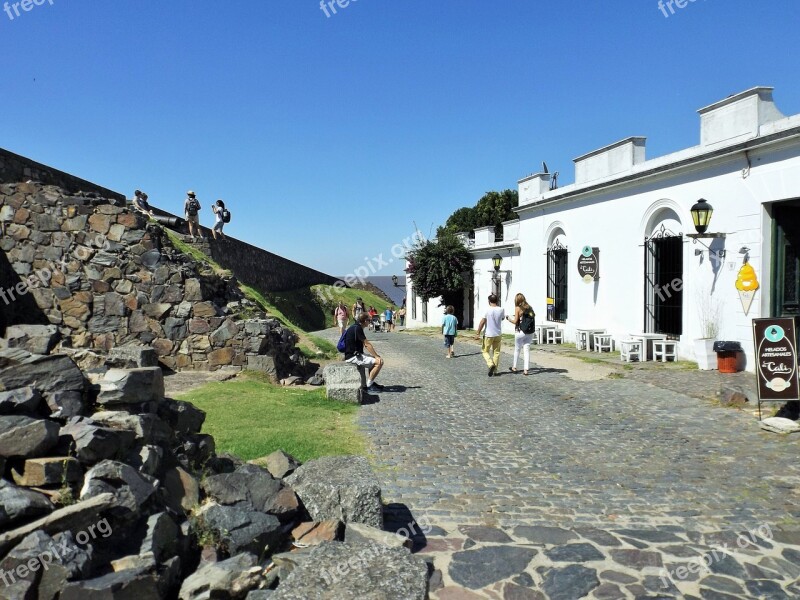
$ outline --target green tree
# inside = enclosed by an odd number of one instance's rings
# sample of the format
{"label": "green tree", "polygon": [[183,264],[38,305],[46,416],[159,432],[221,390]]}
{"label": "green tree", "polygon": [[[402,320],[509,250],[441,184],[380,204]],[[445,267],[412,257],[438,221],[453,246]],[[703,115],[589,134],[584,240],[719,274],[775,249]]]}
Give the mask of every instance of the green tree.
{"label": "green tree", "polygon": [[439,236],[444,232],[454,233],[471,231],[477,228],[495,225],[496,231],[500,231],[502,223],[516,218],[516,213],[512,210],[519,205],[518,191],[508,189],[501,192],[493,191],[487,192],[477,203],[473,208],[465,207],[458,209],[449,216],[445,224],[436,231]]}
{"label": "green tree", "polygon": [[441,296],[445,296],[457,290],[462,290],[468,283],[465,279],[465,274],[471,278],[473,258],[469,251],[456,236],[449,232],[443,231],[441,236],[435,241],[428,240],[411,250],[407,256],[408,264],[407,273],[411,280],[413,289],[424,301]]}

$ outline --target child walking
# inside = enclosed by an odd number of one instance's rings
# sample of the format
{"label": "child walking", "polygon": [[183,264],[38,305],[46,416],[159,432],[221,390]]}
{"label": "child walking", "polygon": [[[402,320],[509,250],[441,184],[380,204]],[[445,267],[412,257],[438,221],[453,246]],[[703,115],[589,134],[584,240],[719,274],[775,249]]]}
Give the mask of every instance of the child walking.
{"label": "child walking", "polygon": [[447,351],[446,358],[451,358],[455,357],[454,350],[455,337],[457,336],[457,328],[458,322],[454,314],[454,307],[450,305],[446,307],[446,312],[443,317],[442,326],[442,332],[444,336],[444,345]]}

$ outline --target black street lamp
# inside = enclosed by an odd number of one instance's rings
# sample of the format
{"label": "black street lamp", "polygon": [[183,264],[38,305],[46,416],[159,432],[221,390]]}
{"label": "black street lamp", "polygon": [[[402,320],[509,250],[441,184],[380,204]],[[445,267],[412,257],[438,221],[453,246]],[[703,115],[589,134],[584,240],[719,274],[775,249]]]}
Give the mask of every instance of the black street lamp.
{"label": "black street lamp", "polygon": [[690,211],[694,226],[697,232],[696,234],[687,234],[687,236],[694,239],[703,238],[724,238],[727,236],[723,233],[707,233],[708,228],[714,211],[713,206],[709,204],[706,200],[701,198],[691,207]]}
{"label": "black street lamp", "polygon": [[392,275],[391,279],[394,286],[395,287],[399,287],[398,284],[398,276],[396,275]]}
{"label": "black street lamp", "polygon": [[690,210],[695,228],[698,234],[703,234],[707,231],[714,209],[706,200],[701,198]]}
{"label": "black street lamp", "polygon": [[495,254],[492,260],[495,272],[499,272],[500,270],[503,258],[500,254]]}

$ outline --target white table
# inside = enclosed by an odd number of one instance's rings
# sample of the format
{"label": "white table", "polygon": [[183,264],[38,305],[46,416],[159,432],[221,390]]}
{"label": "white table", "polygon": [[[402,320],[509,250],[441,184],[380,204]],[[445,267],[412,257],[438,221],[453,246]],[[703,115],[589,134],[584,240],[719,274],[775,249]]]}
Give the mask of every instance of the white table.
{"label": "white table", "polygon": [[583,349],[589,351],[593,349],[593,335],[606,333],[606,329],[596,328],[576,328],[576,345],[580,346],[585,340],[585,347],[578,349]]}
{"label": "white table", "polygon": [[667,340],[668,336],[666,334],[646,333],[633,333],[628,335],[633,339],[642,341],[642,352],[641,361],[646,361],[651,360],[652,354],[652,342],[659,340]]}

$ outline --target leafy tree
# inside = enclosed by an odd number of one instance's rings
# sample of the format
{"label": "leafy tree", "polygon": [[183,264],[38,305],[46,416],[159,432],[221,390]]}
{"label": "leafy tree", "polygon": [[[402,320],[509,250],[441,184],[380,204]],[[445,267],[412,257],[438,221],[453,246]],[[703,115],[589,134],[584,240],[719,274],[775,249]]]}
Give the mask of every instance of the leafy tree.
{"label": "leafy tree", "polygon": [[465,279],[465,274],[471,277],[473,261],[472,255],[460,240],[450,232],[443,231],[436,241],[427,240],[410,251],[407,255],[408,264],[407,273],[411,280],[413,289],[424,301],[441,296],[445,296],[457,290],[462,290],[468,283]]}
{"label": "leafy tree", "polygon": [[487,192],[477,203],[473,208],[466,207],[456,210],[447,220],[444,226],[438,229],[437,234],[440,235],[444,232],[454,233],[468,231],[487,226],[495,226],[496,229],[500,229],[502,223],[516,218],[516,213],[512,212],[519,204],[518,194],[516,190],[507,189],[501,192],[493,191]]}

